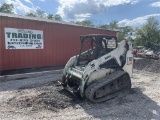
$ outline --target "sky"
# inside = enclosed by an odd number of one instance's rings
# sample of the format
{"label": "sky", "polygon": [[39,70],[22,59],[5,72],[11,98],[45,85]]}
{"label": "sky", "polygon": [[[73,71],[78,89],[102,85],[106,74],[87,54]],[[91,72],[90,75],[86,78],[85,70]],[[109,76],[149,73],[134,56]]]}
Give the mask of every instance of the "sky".
{"label": "sky", "polygon": [[12,3],[14,6],[14,11],[12,11],[16,14],[25,15],[28,13],[35,13],[37,9],[39,9],[43,11],[47,14],[51,14],[55,15],[56,14],[60,14],[64,21],[74,21],[91,20],[94,24],[99,25],[107,24],[115,20],[118,21],[118,25],[121,26],[129,26],[136,27],[144,25],[149,17],[154,17],[158,20],[160,20],[160,0],[0,0],[0,4],[1,6],[4,2],[7,3]]}

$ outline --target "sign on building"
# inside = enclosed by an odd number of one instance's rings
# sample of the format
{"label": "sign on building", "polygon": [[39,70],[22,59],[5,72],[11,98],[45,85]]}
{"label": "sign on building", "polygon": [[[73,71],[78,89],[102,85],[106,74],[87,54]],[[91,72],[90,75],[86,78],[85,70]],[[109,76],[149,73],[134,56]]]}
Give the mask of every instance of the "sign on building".
{"label": "sign on building", "polygon": [[37,30],[21,29],[9,28],[5,28],[5,43],[6,49],[42,49],[44,48],[43,39],[43,31]]}

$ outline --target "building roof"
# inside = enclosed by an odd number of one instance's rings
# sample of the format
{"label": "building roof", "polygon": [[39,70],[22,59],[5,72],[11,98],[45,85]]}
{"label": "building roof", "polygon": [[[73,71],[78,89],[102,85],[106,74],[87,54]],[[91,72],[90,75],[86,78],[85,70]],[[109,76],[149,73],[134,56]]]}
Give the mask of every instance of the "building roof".
{"label": "building roof", "polygon": [[[59,21],[47,19],[36,17],[25,16],[21,15],[13,14],[4,13],[0,12],[0,18],[2,16],[3,17],[16,18],[30,20],[40,21],[44,22],[53,23],[62,24],[66,25],[79,26],[83,27],[97,29],[104,30],[106,29],[103,29],[91,27],[84,26],[72,23],[70,23],[63,21]],[[113,30],[106,30],[109,31],[113,31],[117,32],[119,31]]]}

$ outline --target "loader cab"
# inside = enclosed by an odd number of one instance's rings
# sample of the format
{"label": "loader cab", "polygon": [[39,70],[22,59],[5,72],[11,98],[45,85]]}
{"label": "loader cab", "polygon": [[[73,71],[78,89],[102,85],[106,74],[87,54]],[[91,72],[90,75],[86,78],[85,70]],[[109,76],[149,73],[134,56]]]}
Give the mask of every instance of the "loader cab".
{"label": "loader cab", "polygon": [[110,52],[116,48],[117,48],[117,37],[115,36],[99,35],[82,35],[84,36],[80,36],[81,43],[81,47],[79,53],[79,55],[77,59],[77,65],[81,65],[84,66],[86,65],[93,60],[98,58]]}

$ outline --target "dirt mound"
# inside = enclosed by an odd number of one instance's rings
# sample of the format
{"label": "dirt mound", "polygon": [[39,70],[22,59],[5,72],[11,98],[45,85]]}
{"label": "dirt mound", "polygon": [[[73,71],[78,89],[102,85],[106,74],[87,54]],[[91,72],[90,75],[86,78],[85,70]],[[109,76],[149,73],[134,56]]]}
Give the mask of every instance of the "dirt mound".
{"label": "dirt mound", "polygon": [[61,86],[56,86],[58,85],[54,83],[52,86],[46,86],[40,89],[39,88],[35,88],[39,90],[37,91],[41,91],[41,94],[39,94],[35,96],[20,96],[14,97],[8,100],[8,104],[14,107],[21,108],[32,108],[32,110],[41,110],[45,109],[57,112],[61,109],[68,108],[66,107],[73,106],[78,103],[83,102],[70,95],[71,94],[64,90],[63,90]]}
{"label": "dirt mound", "polygon": [[147,71],[149,72],[160,73],[160,59],[158,60],[150,59],[140,58],[136,58],[138,59],[134,59],[134,68],[138,70]]}

